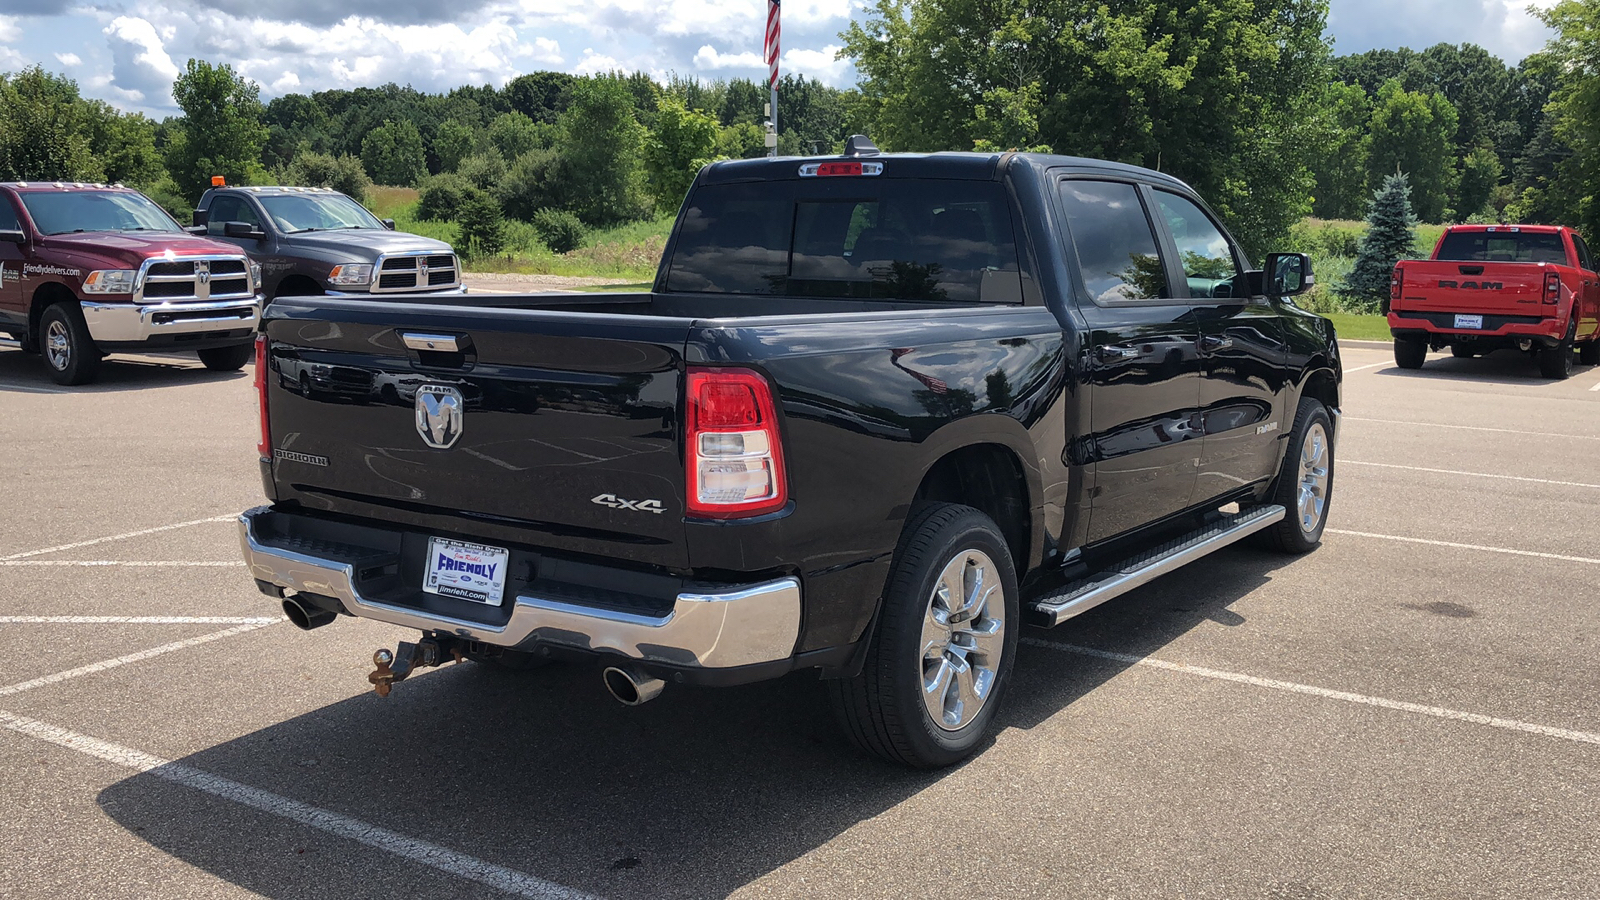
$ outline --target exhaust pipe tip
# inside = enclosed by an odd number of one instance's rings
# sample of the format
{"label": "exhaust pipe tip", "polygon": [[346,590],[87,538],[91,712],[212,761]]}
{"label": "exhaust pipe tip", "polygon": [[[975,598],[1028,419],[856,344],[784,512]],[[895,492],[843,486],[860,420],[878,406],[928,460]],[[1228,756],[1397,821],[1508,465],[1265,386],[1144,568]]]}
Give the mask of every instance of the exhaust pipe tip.
{"label": "exhaust pipe tip", "polygon": [[282,608],[285,615],[297,628],[308,631],[332,623],[337,616],[335,612],[316,607],[306,605],[294,598],[285,598],[282,603]]}
{"label": "exhaust pipe tip", "polygon": [[618,701],[627,706],[639,706],[659,696],[665,686],[665,681],[652,676],[635,667],[606,667],[601,674],[607,691]]}

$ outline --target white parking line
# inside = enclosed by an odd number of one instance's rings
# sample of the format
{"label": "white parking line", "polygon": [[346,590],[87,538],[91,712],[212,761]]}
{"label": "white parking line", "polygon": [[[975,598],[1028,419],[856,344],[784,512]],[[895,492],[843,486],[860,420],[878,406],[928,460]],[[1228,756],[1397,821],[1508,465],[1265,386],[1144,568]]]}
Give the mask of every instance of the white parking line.
{"label": "white parking line", "polygon": [[235,520],[238,516],[226,515],[145,529],[116,535],[9,555],[0,557],[0,562],[14,560],[121,540],[209,523]]}
{"label": "white parking line", "polygon": [[173,625],[204,624],[251,624],[264,625],[282,621],[283,617],[172,616],[0,616],[0,624],[150,624]]}
{"label": "white parking line", "polygon": [[1443,547],[1565,561],[1588,564],[1600,565],[1600,559],[1488,546],[1476,545],[1428,539],[1328,528],[1325,533]]}
{"label": "white parking line", "polygon": [[134,567],[235,567],[243,565],[242,560],[230,561],[135,561],[113,560],[0,560],[0,567],[88,567],[111,566]]}
{"label": "white parking line", "polygon": [[1598,383],[1589,389],[1590,392],[1600,392],[1600,383]]}
{"label": "white parking line", "polygon": [[350,817],[243,784],[202,770],[26,717],[0,710],[0,727],[134,771],[147,774],[401,857],[406,860],[520,897],[559,900],[578,900],[591,895]]}
{"label": "white parking line", "polygon": [[1348,374],[1387,365],[1392,365],[1392,362],[1386,361],[1343,370],[1345,374]]}
{"label": "white parking line", "polygon": [[49,394],[67,394],[76,392],[66,390],[17,385],[6,383],[0,383],[0,391],[14,391],[26,393]]}
{"label": "white parking line", "polygon": [[41,677],[0,688],[0,696],[7,696],[133,663],[262,628],[280,620],[275,619],[267,621],[243,624],[220,631],[166,644],[146,650]]}
{"label": "white parking line", "polygon": [[1028,637],[1022,637],[1022,643],[1071,653],[1191,675],[1376,707],[1584,743],[1600,744],[1600,733],[1564,729],[1473,713],[1395,700],[1218,670]]}
{"label": "white parking line", "polygon": [[1520,429],[1509,429],[1416,421],[1388,420],[1347,416],[1342,416],[1342,421],[1350,421],[1396,425],[1420,426],[1511,434],[1534,437],[1548,437],[1600,441],[1600,436],[1588,436],[1528,431]]}
{"label": "white parking line", "polygon": [[1432,468],[1339,459],[1336,465],[1354,465],[1472,477],[1476,478],[1487,478],[1546,484],[1550,485],[1600,489],[1600,484],[1583,483],[1551,480],[1527,477]]}

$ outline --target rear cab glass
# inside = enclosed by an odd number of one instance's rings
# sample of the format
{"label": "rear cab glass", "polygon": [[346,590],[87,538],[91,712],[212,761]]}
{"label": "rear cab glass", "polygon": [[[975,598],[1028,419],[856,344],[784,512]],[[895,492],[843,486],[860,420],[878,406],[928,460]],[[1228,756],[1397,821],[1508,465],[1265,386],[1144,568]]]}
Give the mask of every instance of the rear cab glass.
{"label": "rear cab glass", "polygon": [[1471,231],[1453,231],[1445,234],[1435,258],[1442,261],[1505,262],[1544,262],[1566,265],[1567,255],[1560,233],[1550,232]]}
{"label": "rear cab glass", "polygon": [[956,180],[853,177],[702,185],[692,194],[678,231],[666,281],[668,292],[756,294],[814,298],[881,299],[960,303],[1022,303],[1021,277],[1009,203],[1000,183]]}

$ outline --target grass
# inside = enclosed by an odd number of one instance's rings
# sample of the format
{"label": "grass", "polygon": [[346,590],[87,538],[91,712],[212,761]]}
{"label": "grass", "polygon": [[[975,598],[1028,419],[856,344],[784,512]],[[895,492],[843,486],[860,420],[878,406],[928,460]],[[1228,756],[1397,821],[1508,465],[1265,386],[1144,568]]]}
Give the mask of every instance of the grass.
{"label": "grass", "polygon": [[1387,342],[1392,340],[1386,317],[1381,315],[1369,315],[1332,312],[1323,314],[1333,322],[1339,338],[1345,340],[1369,340]]}

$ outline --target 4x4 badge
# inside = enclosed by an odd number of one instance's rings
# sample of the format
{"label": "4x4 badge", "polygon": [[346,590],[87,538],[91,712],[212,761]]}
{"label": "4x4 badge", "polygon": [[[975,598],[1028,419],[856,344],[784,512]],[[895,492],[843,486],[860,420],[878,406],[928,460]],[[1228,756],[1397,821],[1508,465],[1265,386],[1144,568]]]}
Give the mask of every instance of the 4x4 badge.
{"label": "4x4 badge", "polygon": [[650,499],[635,501],[622,499],[611,493],[603,493],[591,499],[592,503],[615,509],[639,511],[660,514],[664,512],[662,501]]}
{"label": "4x4 badge", "polygon": [[464,426],[464,399],[456,388],[444,385],[424,384],[418,388],[415,401],[416,428],[426,444],[432,448],[445,449],[451,447],[462,433]]}

